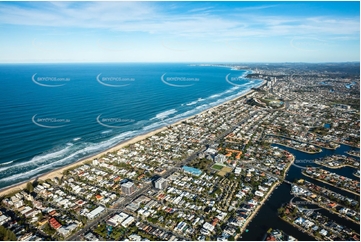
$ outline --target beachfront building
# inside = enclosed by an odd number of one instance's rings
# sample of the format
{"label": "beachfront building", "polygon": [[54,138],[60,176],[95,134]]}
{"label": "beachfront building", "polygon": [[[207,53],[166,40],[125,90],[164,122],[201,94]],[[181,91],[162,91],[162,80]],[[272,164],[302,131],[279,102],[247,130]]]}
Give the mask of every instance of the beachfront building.
{"label": "beachfront building", "polygon": [[129,182],[125,183],[121,185],[122,193],[126,195],[130,195],[134,193],[135,191],[135,184],[132,182]]}
{"label": "beachfront building", "polygon": [[202,173],[202,171],[196,168],[191,167],[187,166],[183,166],[182,168],[185,173],[188,173],[196,176],[200,176]]}
{"label": "beachfront building", "polygon": [[157,180],[156,180],[154,184],[155,188],[162,190],[166,188],[167,188],[168,183],[167,179],[165,179],[162,177],[160,178]]}

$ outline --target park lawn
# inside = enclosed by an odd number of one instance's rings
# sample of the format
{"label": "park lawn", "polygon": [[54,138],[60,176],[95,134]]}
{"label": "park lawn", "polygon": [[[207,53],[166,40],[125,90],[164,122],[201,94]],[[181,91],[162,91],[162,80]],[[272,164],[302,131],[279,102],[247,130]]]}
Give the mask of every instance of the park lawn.
{"label": "park lawn", "polygon": [[221,170],[224,166],[216,164],[212,166],[212,169],[219,170]]}

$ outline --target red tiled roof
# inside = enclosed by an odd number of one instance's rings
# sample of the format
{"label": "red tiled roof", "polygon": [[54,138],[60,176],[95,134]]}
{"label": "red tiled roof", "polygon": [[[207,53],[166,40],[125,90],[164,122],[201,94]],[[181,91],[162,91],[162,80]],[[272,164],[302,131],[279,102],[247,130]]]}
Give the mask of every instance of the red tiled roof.
{"label": "red tiled roof", "polygon": [[49,221],[50,226],[54,229],[56,230],[60,228],[61,227],[63,226],[54,218],[50,218]]}
{"label": "red tiled roof", "polygon": [[54,210],[50,212],[49,215],[52,216],[55,214],[56,214],[56,210]]}
{"label": "red tiled roof", "polygon": [[267,237],[266,241],[276,241],[275,237],[271,235],[272,236]]}
{"label": "red tiled roof", "polygon": [[212,225],[215,226],[219,221],[219,219],[218,218],[214,218],[212,222]]}

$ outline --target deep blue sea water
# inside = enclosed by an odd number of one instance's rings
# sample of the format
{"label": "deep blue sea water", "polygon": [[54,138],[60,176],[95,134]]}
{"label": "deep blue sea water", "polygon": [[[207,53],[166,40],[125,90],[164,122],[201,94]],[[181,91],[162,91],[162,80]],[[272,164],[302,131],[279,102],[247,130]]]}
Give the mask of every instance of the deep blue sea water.
{"label": "deep blue sea water", "polygon": [[249,71],[239,71],[223,67],[182,64],[143,64],[12,64],[0,65],[0,79],[1,83],[0,110],[2,117],[0,121],[0,188],[12,185],[37,176],[107,149],[123,141],[185,118],[236,97],[252,88],[261,84],[263,80],[250,80],[243,78]]}

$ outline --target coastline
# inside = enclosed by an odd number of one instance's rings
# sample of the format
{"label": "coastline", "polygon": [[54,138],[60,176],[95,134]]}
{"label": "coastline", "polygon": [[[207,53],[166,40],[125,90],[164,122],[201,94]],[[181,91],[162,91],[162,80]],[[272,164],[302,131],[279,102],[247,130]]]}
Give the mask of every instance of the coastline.
{"label": "coastline", "polygon": [[359,168],[349,164],[342,164],[338,166],[329,166],[329,165],[317,162],[314,162],[315,164],[326,167],[332,169],[339,169],[344,167],[348,167],[347,166],[352,168],[359,169]]}
{"label": "coastline", "polygon": [[311,232],[306,230],[302,227],[285,219],[280,216],[278,216],[279,218],[289,224],[303,232],[314,238],[318,241],[322,241],[322,239],[313,235]]}
{"label": "coastline", "polygon": [[317,203],[302,196],[299,196],[299,198],[309,202],[322,208],[336,215],[338,215],[338,216],[346,219],[357,224],[360,224],[360,221],[358,221],[354,220],[347,216],[343,215],[338,212],[327,207],[322,204]]}
{"label": "coastline", "polygon": [[275,183],[274,183],[267,194],[258,205],[257,207],[248,218],[245,222],[240,229],[240,236],[244,233],[248,225],[252,222],[253,218],[257,215],[259,211],[262,207],[264,204],[273,193],[273,191],[283,182],[279,181]]}
{"label": "coastline", "polygon": [[342,187],[335,186],[335,184],[329,183],[323,180],[321,180],[317,178],[313,177],[302,171],[302,175],[303,175],[310,178],[318,181],[329,185],[336,188],[340,189],[358,196],[360,196],[360,194],[351,190],[346,189]]}
{"label": "coastline", "polygon": [[[240,230],[239,236],[241,236],[244,232],[249,224],[258,213],[264,204],[269,198],[273,193],[273,192],[277,187],[283,183],[283,181],[278,181],[274,184],[273,184],[266,196],[264,197],[258,206],[249,217],[242,226]],[[294,162],[295,161],[295,157],[296,156],[292,155],[292,159],[286,169],[283,175],[283,178],[284,180],[286,176],[289,169]]]}
{"label": "coastline", "polygon": [[[292,138],[280,135],[271,134],[267,134],[267,136],[271,136],[284,138],[289,140],[293,140],[294,141],[303,143],[315,146],[321,148],[319,149],[335,150],[340,147],[339,143],[338,146],[334,148],[326,147],[312,143],[307,142],[303,142]],[[312,153],[306,152],[304,153],[314,154],[316,153]],[[284,145],[285,146],[291,148],[293,148],[285,145]],[[295,149],[294,147],[293,149]],[[302,152],[304,152],[303,150]],[[320,152],[322,152],[321,150]]]}
{"label": "coastline", "polygon": [[317,154],[322,152],[323,151],[315,152],[311,152],[300,150],[294,147],[289,146],[287,145],[274,142],[271,143],[279,145],[289,148],[302,152],[309,154]]}
{"label": "coastline", "polygon": [[233,102],[250,94],[254,92],[253,88],[257,88],[261,87],[267,83],[267,81],[263,79],[261,84],[246,91],[239,96],[198,113],[186,118],[180,120],[176,122],[160,128],[154,130],[144,134],[122,141],[114,146],[107,149],[96,154],[81,159],[75,162],[65,166],[43,174],[37,176],[31,179],[0,189],[0,197],[10,193],[17,192],[25,189],[28,182],[32,182],[36,180],[42,180],[44,181],[48,179],[52,179],[56,177],[61,177],[64,171],[75,167],[83,164],[88,161],[98,158],[108,153],[117,151],[122,148],[127,146],[138,142],[154,135],[166,129],[170,126],[175,126],[186,120],[190,119],[196,116],[215,109],[227,103]]}

